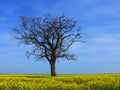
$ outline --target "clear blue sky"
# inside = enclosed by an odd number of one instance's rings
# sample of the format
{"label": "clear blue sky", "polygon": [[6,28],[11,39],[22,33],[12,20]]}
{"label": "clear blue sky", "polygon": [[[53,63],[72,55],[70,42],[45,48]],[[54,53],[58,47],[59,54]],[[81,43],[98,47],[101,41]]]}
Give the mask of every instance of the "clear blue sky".
{"label": "clear blue sky", "polygon": [[71,48],[71,52],[75,53],[77,57],[77,61],[67,61],[59,60],[56,64],[56,72],[60,74],[63,73],[120,73],[120,0],[0,0],[0,73],[49,73],[50,71],[48,62],[39,62],[34,60],[36,59],[32,58],[28,59],[25,56],[25,51],[30,48],[26,47],[22,47],[24,46],[19,47],[16,41],[12,40],[13,32],[12,33],[12,28],[18,25],[20,21],[19,16],[23,15],[28,16],[40,16],[44,13],[49,12],[54,15],[59,15],[63,13],[68,17],[72,17],[79,21],[78,26],[82,27],[82,31],[86,32],[89,34],[83,38],[88,42],[84,43],[78,43],[74,44]]}

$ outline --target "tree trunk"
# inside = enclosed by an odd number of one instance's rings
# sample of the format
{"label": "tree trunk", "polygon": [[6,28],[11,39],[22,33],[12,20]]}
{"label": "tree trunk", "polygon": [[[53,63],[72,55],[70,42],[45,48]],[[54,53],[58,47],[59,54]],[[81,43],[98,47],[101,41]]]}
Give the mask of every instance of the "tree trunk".
{"label": "tree trunk", "polygon": [[56,76],[57,75],[55,71],[55,63],[50,63],[51,69],[51,76]]}

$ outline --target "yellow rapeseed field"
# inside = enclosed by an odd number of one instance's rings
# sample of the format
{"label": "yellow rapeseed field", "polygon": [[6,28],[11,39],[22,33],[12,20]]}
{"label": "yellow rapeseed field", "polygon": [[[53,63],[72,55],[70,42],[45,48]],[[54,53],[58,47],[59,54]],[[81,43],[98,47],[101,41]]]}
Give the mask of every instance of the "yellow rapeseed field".
{"label": "yellow rapeseed field", "polygon": [[48,75],[36,74],[0,74],[0,90],[120,90],[120,74],[96,74],[80,75],[59,75],[55,77],[52,77]]}

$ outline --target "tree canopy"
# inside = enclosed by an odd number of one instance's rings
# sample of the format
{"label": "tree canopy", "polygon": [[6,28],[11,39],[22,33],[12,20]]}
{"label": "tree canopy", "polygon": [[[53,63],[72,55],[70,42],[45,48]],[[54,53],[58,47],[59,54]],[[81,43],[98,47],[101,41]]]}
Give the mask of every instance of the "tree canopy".
{"label": "tree canopy", "polygon": [[21,21],[20,25],[19,25],[13,29],[14,33],[17,34],[13,37],[19,41],[19,43],[27,45],[31,45],[34,47],[29,51],[27,51],[27,55],[29,56],[34,55],[37,59],[41,60],[41,58],[43,58],[48,61],[51,67],[51,76],[55,76],[56,75],[55,68],[55,64],[57,59],[60,58],[64,58],[68,60],[75,60],[74,54],[68,52],[69,48],[73,45],[73,43],[77,42],[81,42],[81,39],[82,33],[79,28],[75,30],[76,25],[77,21],[71,18],[67,18],[66,16],[62,15],[54,17],[52,17],[52,16],[48,14],[42,17],[31,17],[21,16]]}

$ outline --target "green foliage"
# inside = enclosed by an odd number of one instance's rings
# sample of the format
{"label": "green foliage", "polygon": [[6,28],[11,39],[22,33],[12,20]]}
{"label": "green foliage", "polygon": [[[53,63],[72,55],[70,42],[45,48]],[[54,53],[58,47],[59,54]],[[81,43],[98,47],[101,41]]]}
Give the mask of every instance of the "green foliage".
{"label": "green foliage", "polygon": [[21,74],[1,74],[0,77],[0,90],[120,90],[120,74],[97,74],[81,75],[59,75],[55,77],[52,77],[48,75],[43,75],[35,74],[37,75],[27,74],[29,75]]}

